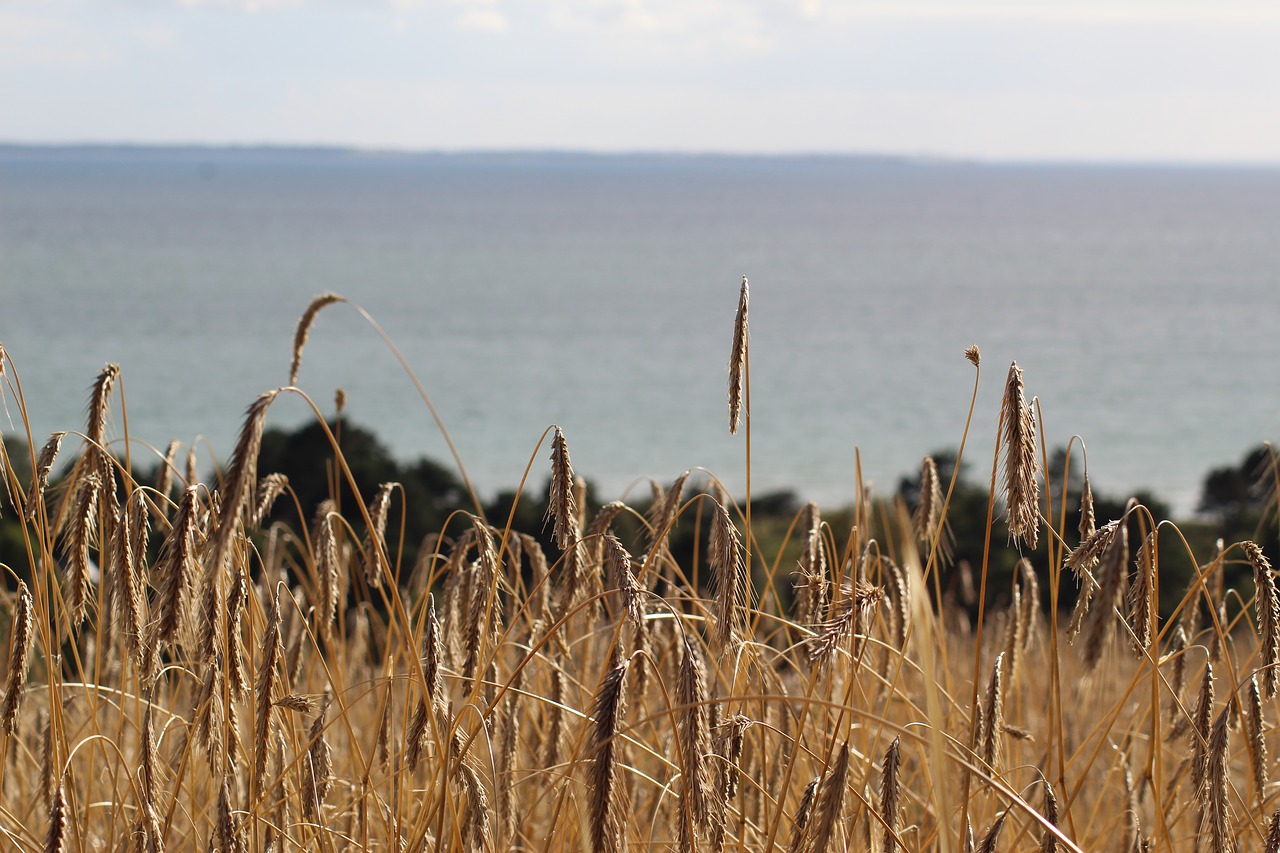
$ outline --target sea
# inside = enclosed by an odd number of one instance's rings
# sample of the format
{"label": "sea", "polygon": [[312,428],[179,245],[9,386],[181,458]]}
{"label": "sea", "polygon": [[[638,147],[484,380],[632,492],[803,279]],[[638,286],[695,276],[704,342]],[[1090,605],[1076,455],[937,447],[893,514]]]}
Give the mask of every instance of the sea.
{"label": "sea", "polygon": [[[1159,165],[1022,164],[857,156],[604,155],[554,152],[412,153],[314,149],[0,146],[0,341],[8,354],[0,433],[41,443],[54,430],[83,430],[90,384],[108,362],[122,366],[109,434],[144,457],[174,438],[195,448],[204,472],[226,463],[246,408],[261,392],[287,384],[295,325],[314,296],[333,291],[349,300],[323,309],[312,328],[297,385],[270,408],[269,425],[290,428],[334,413],[339,388],[345,396],[344,418],[372,429],[396,456],[454,463],[429,398],[471,479],[485,496],[516,485],[541,490],[549,477],[549,427],[563,428],[575,470],[593,482],[601,499],[647,496],[649,478],[666,483],[688,468],[716,476],[736,496],[747,488],[748,434],[727,429],[727,366],[741,280],[749,278],[750,473],[754,494],[786,489],[830,508],[853,501],[859,476],[888,495],[932,453],[954,451],[964,438],[976,379],[977,391],[964,457],[976,482],[989,477],[1001,394],[1011,363],[1019,364],[1048,448],[1072,446],[1097,490],[1114,496],[1149,489],[1183,515],[1194,512],[1205,473],[1280,435],[1280,169]],[[980,374],[962,354],[972,344],[981,348]]]}

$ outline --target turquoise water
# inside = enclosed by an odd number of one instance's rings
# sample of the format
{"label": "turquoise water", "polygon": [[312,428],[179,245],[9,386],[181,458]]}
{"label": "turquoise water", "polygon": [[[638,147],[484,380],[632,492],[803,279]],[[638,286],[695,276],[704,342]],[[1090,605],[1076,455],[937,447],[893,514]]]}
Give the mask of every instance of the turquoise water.
{"label": "turquoise water", "polygon": [[[548,424],[564,427],[575,466],[611,499],[645,476],[668,481],[685,468],[705,465],[741,493],[744,437],[727,434],[726,363],[740,276],[750,276],[753,489],[787,487],[831,505],[852,495],[857,447],[865,476],[886,493],[928,453],[960,442],[974,374],[961,352],[975,342],[983,351],[983,374],[970,449],[977,477],[988,467],[1004,372],[1015,358],[1041,403],[1051,446],[1082,435],[1096,487],[1112,494],[1147,486],[1188,511],[1207,468],[1235,462],[1249,447],[1280,433],[1274,366],[1280,353],[1280,170],[999,165],[859,159],[542,155],[359,155],[341,152],[0,149],[0,338],[18,368],[37,441],[54,429],[82,428],[89,384],[106,361],[122,364],[130,436],[162,446],[172,437],[197,442],[206,464],[229,451],[244,408],[263,390],[286,383],[294,323],[314,294],[335,290],[363,306],[386,330],[431,395],[475,480],[487,492],[516,484]],[[315,327],[298,383],[329,413],[335,387],[346,389],[349,416],[375,429],[401,457],[448,454],[428,412],[386,345],[354,310],[327,308]],[[300,400],[274,406],[271,422],[291,426],[309,415]],[[545,480],[549,446],[537,451],[533,483]]]}

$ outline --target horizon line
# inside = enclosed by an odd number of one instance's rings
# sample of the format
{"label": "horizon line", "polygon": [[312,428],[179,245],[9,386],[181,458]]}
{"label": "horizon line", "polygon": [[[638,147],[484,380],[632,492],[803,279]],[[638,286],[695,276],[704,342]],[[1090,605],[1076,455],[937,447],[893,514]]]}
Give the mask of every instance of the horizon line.
{"label": "horizon line", "polygon": [[0,152],[54,152],[93,151],[127,153],[198,153],[202,152],[306,154],[384,157],[576,157],[606,159],[618,158],[760,160],[858,160],[913,165],[1036,166],[1112,168],[1280,169],[1280,160],[1246,160],[1171,158],[1032,156],[981,156],[923,152],[886,152],[850,150],[744,151],[709,149],[651,148],[617,149],[554,146],[464,147],[420,147],[312,142],[183,142],[82,140],[78,141],[16,140],[0,139]]}

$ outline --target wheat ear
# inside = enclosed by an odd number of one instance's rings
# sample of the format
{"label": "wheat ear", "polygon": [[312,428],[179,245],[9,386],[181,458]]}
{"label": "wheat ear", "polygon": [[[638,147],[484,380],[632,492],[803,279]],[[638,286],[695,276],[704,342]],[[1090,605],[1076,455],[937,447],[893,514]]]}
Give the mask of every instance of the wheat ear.
{"label": "wheat ear", "polygon": [[717,591],[715,618],[715,646],[723,653],[729,649],[735,634],[738,605],[742,604],[743,591],[746,586],[746,568],[738,532],[724,506],[717,502],[710,535],[708,561],[715,580]]}
{"label": "wheat ear", "polygon": [[60,779],[53,793],[52,802],[49,813],[49,824],[45,847],[45,853],[62,853],[65,848],[67,821],[67,808],[65,786],[62,780]]}
{"label": "wheat ear", "polygon": [[743,375],[747,357],[748,335],[748,316],[749,286],[747,276],[742,277],[738,306],[734,324],[732,348],[729,364],[728,407],[730,434],[736,434],[739,426],[742,408],[744,385]]}
{"label": "wheat ear", "polygon": [[1280,688],[1280,601],[1274,576],[1269,562],[1257,544],[1250,540],[1241,544],[1252,570],[1257,592],[1256,606],[1258,631],[1260,638],[1261,660],[1264,696],[1268,699],[1274,698]]}
{"label": "wheat ear", "polygon": [[619,766],[622,762],[622,741],[618,738],[619,724],[624,705],[624,682],[630,662],[625,659],[606,674],[593,703],[589,750],[592,757],[589,772],[591,797],[589,807],[592,853],[613,853],[625,847],[623,817],[624,811],[622,781]]}
{"label": "wheat ear", "polygon": [[882,764],[881,797],[881,814],[885,824],[883,847],[884,853],[895,853],[897,846],[898,816],[900,797],[899,777],[900,759],[900,738],[895,737],[885,754]]}
{"label": "wheat ear", "polygon": [[28,523],[33,522],[46,490],[51,469],[66,435],[66,432],[53,432],[41,450],[26,499],[24,516]]}
{"label": "wheat ear", "polygon": [[1005,492],[1009,532],[1015,542],[1023,540],[1032,551],[1037,547],[1039,519],[1037,469],[1034,419],[1023,389],[1022,371],[1015,362],[1010,365],[1001,411],[1003,427]]}
{"label": "wheat ear", "polygon": [[311,327],[316,317],[323,308],[338,302],[346,302],[344,298],[334,293],[325,293],[313,299],[300,319],[296,328],[293,342],[289,380],[289,385],[296,385],[304,347],[309,337]]}
{"label": "wheat ear", "polygon": [[19,711],[23,696],[26,678],[34,643],[33,614],[33,600],[27,585],[21,579],[18,584],[16,609],[12,620],[11,641],[3,701],[0,705],[0,730],[10,735],[16,734]]}
{"label": "wheat ear", "polygon": [[553,534],[556,545],[562,551],[567,551],[578,537],[577,516],[578,512],[573,487],[574,476],[566,439],[560,426],[555,426],[551,453],[552,473],[547,514],[553,522]]}
{"label": "wheat ear", "polygon": [[810,850],[814,853],[826,853],[834,837],[836,827],[840,819],[847,787],[850,753],[847,741],[842,746],[819,788],[816,810],[815,823]]}

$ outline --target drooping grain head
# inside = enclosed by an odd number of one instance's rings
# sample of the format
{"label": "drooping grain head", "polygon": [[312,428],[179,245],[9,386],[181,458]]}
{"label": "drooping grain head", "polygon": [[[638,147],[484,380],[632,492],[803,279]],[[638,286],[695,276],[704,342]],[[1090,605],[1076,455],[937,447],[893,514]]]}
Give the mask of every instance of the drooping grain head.
{"label": "drooping grain head", "polygon": [[379,489],[367,507],[369,522],[363,545],[365,560],[365,580],[372,589],[379,589],[383,584],[384,566],[387,562],[385,535],[392,493],[401,484],[394,482],[381,483]]}
{"label": "drooping grain head", "polygon": [[32,480],[25,503],[25,520],[29,523],[34,522],[37,511],[45,493],[47,486],[50,472],[66,434],[65,432],[54,432],[44,445],[38,457]]}
{"label": "drooping grain head", "polygon": [[1259,546],[1250,540],[1241,544],[1252,570],[1256,588],[1257,627],[1260,639],[1260,650],[1264,693],[1267,699],[1273,699],[1280,690],[1280,596],[1270,564]]}
{"label": "drooping grain head", "polygon": [[1096,530],[1096,519],[1094,507],[1094,499],[1089,476],[1087,470],[1083,477],[1078,528],[1081,543],[1090,538]]}
{"label": "drooping grain head", "polygon": [[339,302],[345,302],[344,298],[334,293],[324,293],[313,299],[298,322],[295,332],[292,348],[289,382],[290,387],[296,385],[304,347],[309,337],[311,327],[316,317],[324,307]]}
{"label": "drooping grain head", "polygon": [[[1058,802],[1052,786],[1047,779],[1042,779],[1044,797],[1043,802],[1043,815],[1046,822],[1057,828],[1059,818],[1058,813]],[[1041,837],[1039,853],[1056,853],[1059,846],[1058,836],[1052,831],[1045,829]]]}

